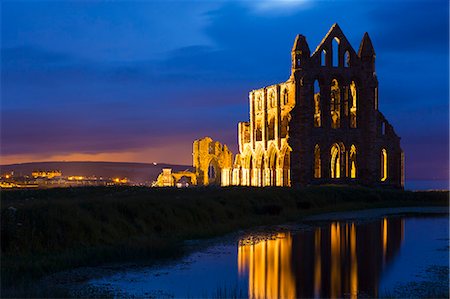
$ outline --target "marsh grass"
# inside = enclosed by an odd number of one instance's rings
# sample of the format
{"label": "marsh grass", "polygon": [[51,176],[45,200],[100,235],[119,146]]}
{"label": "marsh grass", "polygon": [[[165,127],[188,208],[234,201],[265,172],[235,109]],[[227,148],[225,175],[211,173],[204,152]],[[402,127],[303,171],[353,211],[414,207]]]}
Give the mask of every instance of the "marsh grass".
{"label": "marsh grass", "polygon": [[235,187],[223,188],[189,188],[185,189],[130,187],[89,187],[7,191],[1,193],[1,279],[3,295],[18,286],[30,285],[39,278],[51,273],[81,266],[93,266],[113,262],[125,262],[144,259],[149,260],[173,257],[181,254],[183,240],[207,238],[254,226],[276,224],[300,220],[303,216],[316,213],[380,207],[448,205],[448,192],[413,192],[394,190],[380,190],[357,187],[326,186],[297,189],[272,187],[268,188]]}

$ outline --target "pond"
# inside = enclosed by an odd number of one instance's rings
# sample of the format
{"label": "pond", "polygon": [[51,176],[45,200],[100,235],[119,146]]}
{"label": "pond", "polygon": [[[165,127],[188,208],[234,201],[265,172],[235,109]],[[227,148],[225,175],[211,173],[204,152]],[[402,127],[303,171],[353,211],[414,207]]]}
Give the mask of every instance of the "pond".
{"label": "pond", "polygon": [[242,233],[235,237],[228,238],[190,254],[181,260],[157,266],[140,268],[132,267],[105,277],[89,280],[88,287],[105,290],[117,296],[134,297],[211,297],[294,298],[303,297],[312,298],[409,296],[406,292],[414,292],[412,296],[438,296],[448,291],[449,225],[448,214],[404,214],[379,216],[368,219],[359,217],[326,221],[320,220],[304,222],[300,225]]}

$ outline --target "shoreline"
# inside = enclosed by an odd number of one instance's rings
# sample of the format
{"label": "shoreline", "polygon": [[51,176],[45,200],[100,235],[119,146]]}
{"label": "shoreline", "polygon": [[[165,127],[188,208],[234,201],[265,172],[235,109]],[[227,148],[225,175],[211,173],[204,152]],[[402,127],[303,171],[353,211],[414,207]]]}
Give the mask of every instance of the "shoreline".
{"label": "shoreline", "polygon": [[416,206],[410,206],[408,207],[377,208],[370,209],[366,209],[353,211],[346,211],[326,213],[308,216],[306,216],[302,221],[322,221],[345,220],[356,220],[378,218],[385,216],[391,216],[407,214],[449,214],[449,207],[424,206],[420,207]]}
{"label": "shoreline", "polygon": [[268,239],[274,233],[281,231],[293,231],[294,233],[301,230],[309,230],[317,226],[321,226],[325,223],[336,221],[358,221],[369,222],[385,217],[396,217],[412,215],[417,215],[421,217],[430,217],[449,214],[449,209],[445,207],[425,206],[421,207],[411,206],[410,207],[378,208],[327,213],[323,213],[305,217],[294,223],[289,223],[255,227],[243,230],[233,232],[228,234],[207,239],[189,240],[185,240],[183,246],[183,254],[173,259],[168,259],[143,262],[141,264],[133,263],[116,263],[93,267],[83,267],[57,273],[45,277],[40,281],[45,285],[54,285],[66,290],[86,292],[83,287],[91,287],[91,295],[102,294],[103,288],[96,289],[86,284],[90,280],[111,276],[123,271],[130,271],[140,270],[144,268],[149,268],[149,271],[179,263],[193,254],[200,253],[207,250],[211,247],[221,245],[229,245],[238,241],[248,235],[260,234],[258,241],[259,242],[265,239],[264,234]]}
{"label": "shoreline", "polygon": [[[2,194],[2,278],[2,291],[9,289],[22,290],[30,286],[31,297],[35,291],[32,286],[36,281],[51,274],[87,266],[93,267],[115,263],[131,263],[144,260],[151,261],[170,259],[185,254],[179,247],[188,240],[204,240],[253,228],[305,221],[316,215],[331,214],[376,208],[421,207],[439,206],[448,209],[448,192],[415,192],[387,189],[372,189],[361,187],[335,186],[313,186],[301,189],[287,188],[196,188],[188,189],[127,187],[107,188],[96,187],[61,189],[8,191]],[[26,292],[15,297],[27,296]],[[38,297],[46,297],[41,292]]]}

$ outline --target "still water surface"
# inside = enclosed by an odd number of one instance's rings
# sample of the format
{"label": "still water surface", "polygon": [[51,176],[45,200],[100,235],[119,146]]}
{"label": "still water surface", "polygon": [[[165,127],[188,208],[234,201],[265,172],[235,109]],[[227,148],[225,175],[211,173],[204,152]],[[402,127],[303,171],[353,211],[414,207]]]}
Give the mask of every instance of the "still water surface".
{"label": "still water surface", "polygon": [[232,297],[269,298],[292,298],[347,297],[354,298],[362,295],[372,297],[389,294],[397,285],[420,279],[417,275],[424,272],[432,265],[448,266],[448,230],[449,224],[448,215],[430,216],[419,217],[393,216],[366,221],[349,220],[314,223],[308,228],[278,231],[274,233],[252,233],[240,236],[235,240],[210,246],[174,263],[155,267],[136,269],[129,269],[111,276],[90,281],[89,285],[106,289],[120,296],[145,297],[149,296],[164,297]]}

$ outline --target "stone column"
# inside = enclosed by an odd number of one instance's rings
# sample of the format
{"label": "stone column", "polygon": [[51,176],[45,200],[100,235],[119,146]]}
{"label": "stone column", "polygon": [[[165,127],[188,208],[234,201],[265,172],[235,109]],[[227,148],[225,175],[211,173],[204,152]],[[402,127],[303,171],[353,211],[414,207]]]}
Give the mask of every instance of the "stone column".
{"label": "stone column", "polygon": [[255,145],[255,116],[254,97],[254,92],[251,92],[249,95],[250,109],[250,137],[251,147],[254,151]]}
{"label": "stone column", "polygon": [[279,85],[277,85],[276,90],[276,110],[274,126],[275,128],[275,132],[274,137],[276,141],[278,151],[281,147],[280,128],[280,118],[281,110],[280,112],[281,106],[281,91],[282,93],[281,86]]}
{"label": "stone column", "polygon": [[265,88],[263,89],[262,102],[262,132],[263,150],[265,151],[267,148],[267,103],[267,89]]}

